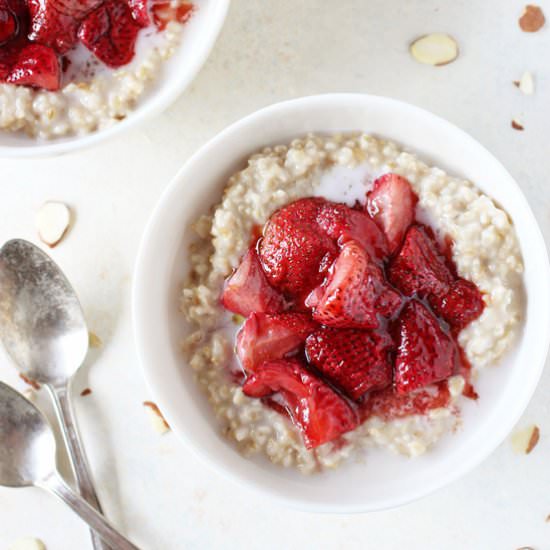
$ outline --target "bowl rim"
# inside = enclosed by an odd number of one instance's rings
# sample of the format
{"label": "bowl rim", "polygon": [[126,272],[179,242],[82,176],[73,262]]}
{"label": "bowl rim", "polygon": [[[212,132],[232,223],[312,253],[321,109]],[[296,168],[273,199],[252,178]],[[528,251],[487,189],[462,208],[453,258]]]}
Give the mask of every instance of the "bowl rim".
{"label": "bowl rim", "polygon": [[0,158],[37,158],[54,156],[88,148],[108,140],[151,119],[165,110],[179,97],[195,78],[210,54],[220,33],[229,9],[231,0],[213,0],[211,9],[211,18],[208,25],[210,32],[202,39],[199,50],[195,51],[188,66],[188,70],[162,86],[148,104],[144,107],[137,106],[125,120],[119,122],[108,128],[80,136],[71,136],[59,141],[44,141],[34,145],[23,146],[15,145],[0,145]]}
{"label": "bowl rim", "polygon": [[[163,408],[162,388],[157,387],[153,368],[148,365],[147,354],[142,343],[147,333],[147,322],[140,297],[145,290],[144,272],[150,268],[150,241],[158,220],[184,180],[183,176],[191,166],[217,145],[233,135],[237,135],[241,129],[257,119],[284,113],[289,108],[306,107],[313,101],[344,101],[362,98],[367,100],[387,102],[397,108],[406,108],[417,114],[431,119],[475,146],[494,161],[513,184],[523,208],[531,223],[533,246],[543,255],[540,259],[548,281],[550,281],[550,265],[546,245],[538,223],[521,188],[498,159],[468,133],[441,117],[421,108],[403,101],[387,97],[360,93],[329,93],[312,95],[279,102],[260,109],[232,123],[199,148],[183,165],[161,195],[151,214],[143,232],[135,264],[132,292],[132,317],[134,340],[139,362],[148,387],[177,435],[193,453],[221,475],[265,498],[267,496],[292,508],[307,512],[326,513],[363,513],[395,508],[422,498],[459,479],[486,459],[504,440],[517,423],[531,399],[541,377],[550,346],[550,307],[545,314],[546,337],[537,348],[537,369],[533,371],[528,385],[524,387],[514,414],[506,424],[505,428],[493,432],[490,445],[463,463],[461,467],[426,488],[420,488],[399,499],[393,499],[375,507],[367,505],[330,505],[292,498],[272,491],[268,488],[225,466],[223,460],[218,460],[207,451],[192,442],[190,438],[178,425],[170,407]],[[550,296],[550,282],[545,287],[546,297]]]}

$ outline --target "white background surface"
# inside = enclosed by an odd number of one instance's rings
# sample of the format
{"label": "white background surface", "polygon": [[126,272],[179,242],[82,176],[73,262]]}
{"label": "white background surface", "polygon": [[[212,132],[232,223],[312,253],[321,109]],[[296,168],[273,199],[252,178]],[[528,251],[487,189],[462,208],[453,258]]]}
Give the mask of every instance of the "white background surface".
{"label": "white background surface", "polygon": [[[71,204],[77,218],[65,241],[52,252],[78,291],[91,328],[103,341],[103,348],[91,354],[76,384],[77,391],[89,386],[94,391],[89,397],[76,397],[82,430],[100,497],[109,518],[146,550],[233,548],[511,549],[530,544],[535,550],[550,550],[550,467],[549,374],[547,370],[520,424],[538,423],[542,440],[530,456],[515,455],[508,440],[473,473],[436,494],[401,509],[368,515],[322,516],[285,509],[259,498],[216,475],[193,456],[170,434],[161,437],[153,431],[141,403],[149,397],[133,349],[130,315],[132,268],[143,227],[160,193],[187,157],[223,127],[253,110],[282,99],[329,91],[367,92],[399,98],[433,111],[468,131],[502,161],[524,190],[546,237],[550,240],[550,143],[548,131],[550,119],[550,24],[534,36],[521,33],[516,23],[524,3],[513,0],[479,2],[436,0],[247,1],[234,0],[223,32],[207,64],[187,92],[162,116],[140,129],[90,151],[54,159],[30,161],[1,161],[0,240],[21,237],[36,241],[33,216],[44,200],[59,199]],[[90,548],[87,529],[54,498],[33,489],[0,489],[0,550],[22,536],[39,536],[50,550],[78,550]],[[419,65],[408,54],[407,44],[418,35],[433,31],[449,32],[457,38],[462,54],[456,62],[440,69]],[[530,69],[536,77],[536,94],[525,97],[510,83]],[[10,365],[0,363],[0,379],[22,387]],[[526,131],[518,133],[510,128],[511,117],[522,117]],[[550,1],[541,2],[550,18]]]}

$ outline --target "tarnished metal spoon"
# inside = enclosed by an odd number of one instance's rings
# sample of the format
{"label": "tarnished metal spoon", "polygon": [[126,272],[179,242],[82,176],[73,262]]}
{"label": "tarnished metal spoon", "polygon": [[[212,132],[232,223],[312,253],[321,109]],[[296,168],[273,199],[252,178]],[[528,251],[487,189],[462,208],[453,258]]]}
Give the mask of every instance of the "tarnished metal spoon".
{"label": "tarnished metal spoon", "polygon": [[[57,265],[36,246],[24,240],[16,239],[7,242],[0,250],[0,338],[16,366],[23,375],[44,385],[52,398],[75,475],[78,491],[89,504],[101,513],[101,508],[91,480],[85,455],[78,433],[74,411],[70,402],[70,381],[82,363],[88,351],[89,335],[82,309],[73,288]],[[95,550],[108,550],[102,540],[92,531],[92,541]]]}
{"label": "tarnished metal spoon", "polygon": [[55,440],[52,429],[43,415],[35,406],[18,392],[6,385],[0,382],[0,485],[11,487],[21,487],[36,486],[51,491],[73,509],[107,544],[118,550],[139,550],[135,546],[113,528],[100,513],[93,508],[64,482],[57,471],[55,462],[56,450]]}

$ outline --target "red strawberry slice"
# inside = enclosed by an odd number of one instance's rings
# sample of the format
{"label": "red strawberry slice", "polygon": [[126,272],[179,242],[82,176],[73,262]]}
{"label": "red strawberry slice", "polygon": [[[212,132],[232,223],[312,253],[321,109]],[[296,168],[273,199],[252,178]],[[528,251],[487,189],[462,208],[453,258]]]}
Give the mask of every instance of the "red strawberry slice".
{"label": "red strawberry slice", "polygon": [[276,315],[271,315],[260,313],[252,313],[245,322],[239,332],[237,338],[236,351],[244,370],[248,372],[254,371],[260,364],[266,361],[283,358],[288,355],[299,350],[309,334],[316,330],[317,326],[308,314],[294,313],[284,313]]}
{"label": "red strawberry slice", "polygon": [[325,287],[326,286],[322,285],[312,290],[310,294],[306,298],[304,302],[305,307],[311,309],[315,309],[323,297],[325,292]]}
{"label": "red strawberry slice", "polygon": [[60,86],[61,74],[60,62],[55,51],[46,45],[30,43],[27,37],[29,23],[29,14],[26,2],[22,0],[0,0],[0,32],[2,36],[0,40],[0,81],[21,86],[29,86],[54,91],[58,90]]}
{"label": "red strawberry slice", "polygon": [[415,219],[415,208],[418,198],[407,179],[389,172],[375,180],[373,188],[367,195],[367,210],[373,219],[384,232],[389,244],[390,252],[396,251],[400,245],[407,229]]}
{"label": "red strawberry slice", "polygon": [[222,305],[227,309],[240,315],[247,316],[254,312],[276,313],[285,310],[285,302],[283,296],[270,286],[260,264],[255,247],[251,247],[247,252],[236,270],[226,282],[221,298]]}
{"label": "red strawberry slice", "polygon": [[12,68],[17,62],[21,51],[29,42],[26,36],[28,30],[29,18],[27,5],[24,0],[0,0],[0,33],[2,36],[0,40],[0,81],[6,82]]}
{"label": "red strawberry slice", "polygon": [[180,23],[184,23],[191,17],[194,6],[190,3],[183,3],[176,7],[175,8],[169,0],[164,2],[155,2],[152,7],[153,20],[159,31],[164,30],[169,22],[174,21]]}
{"label": "red strawberry slice", "polygon": [[29,24],[29,15],[28,0],[0,0],[0,9],[5,10],[14,16],[16,24],[16,34],[20,35],[24,35],[27,33]]}
{"label": "red strawberry slice", "polygon": [[[16,35],[6,41],[8,42],[0,46],[0,82],[5,82],[9,75],[12,67],[17,61],[20,50],[24,47],[27,42],[26,37],[20,36],[16,31]],[[5,32],[8,32],[7,28]]]}
{"label": "red strawberry slice", "polygon": [[316,367],[329,381],[340,388],[351,398],[357,400],[369,391],[383,389],[392,383],[392,366],[389,356],[389,352],[392,346],[392,340],[386,332],[379,333],[375,332],[350,329],[321,329],[307,337],[305,349],[309,363]]}
{"label": "red strawberry slice", "polygon": [[82,23],[78,31],[78,36],[84,45],[99,59],[109,67],[115,68],[125,65],[131,61],[134,55],[134,48],[138,33],[141,27],[133,18],[129,7],[123,2],[119,0],[108,0],[87,16]]}
{"label": "red strawberry slice", "polygon": [[421,389],[402,394],[395,392],[393,387],[388,387],[381,391],[371,392],[361,404],[361,417],[363,421],[373,416],[377,416],[389,420],[406,417],[412,415],[425,415],[431,410],[439,408],[448,407],[451,398],[447,382],[443,381]]}
{"label": "red strawberry slice", "polygon": [[15,38],[18,32],[19,24],[16,14],[6,5],[4,7],[0,2],[0,46],[3,46]]}
{"label": "red strawberry slice", "polygon": [[441,251],[431,229],[425,226],[413,225],[408,229],[402,248],[390,265],[388,274],[390,282],[405,294],[410,296],[415,293],[422,297],[430,295],[441,295],[447,293],[455,278],[447,266],[445,257]]}
{"label": "red strawberry slice", "polygon": [[323,286],[324,290],[322,297],[317,289],[312,292],[306,301],[309,306],[314,304],[313,319],[322,324],[334,327],[345,328],[376,328],[379,324],[378,315],[389,317],[395,314],[401,305],[401,297],[386,283],[381,268],[373,262],[365,250],[352,240],[343,245],[340,254],[330,270],[330,274]]}
{"label": "red strawberry slice", "polygon": [[4,51],[0,51],[0,82],[6,82],[6,80],[10,74],[11,69],[13,65],[17,60],[17,51],[13,51],[8,47],[4,47]]}
{"label": "red strawberry slice", "polygon": [[103,0],[28,0],[28,6],[31,18],[31,27],[29,35],[29,40],[54,48],[57,53],[61,54],[65,53],[77,43],[77,31],[82,20],[93,10],[101,4]]}
{"label": "red strawberry slice", "polygon": [[455,329],[460,330],[465,327],[471,322],[480,316],[485,306],[482,296],[475,284],[464,279],[459,279],[452,284],[449,292],[442,296],[431,296],[429,300],[431,305],[437,313]]}
{"label": "red strawberry slice", "polygon": [[151,22],[148,5],[150,1],[146,0],[126,0],[131,12],[132,16],[137,23],[142,27],[147,27]]}
{"label": "red strawberry slice", "polygon": [[404,394],[450,377],[454,374],[459,363],[458,349],[456,343],[450,335],[443,331],[438,321],[428,309],[418,301],[414,300],[406,305],[401,314],[398,321],[399,343],[395,362],[394,383],[397,393]]}
{"label": "red strawberry slice", "polygon": [[294,424],[301,430],[306,448],[311,449],[335,439],[347,432],[356,428],[358,424],[358,418],[356,412],[346,401],[327,385],[307,370],[296,360],[280,360],[263,363],[257,371],[248,378],[243,387],[244,393],[251,397],[267,397],[278,391]]}
{"label": "red strawberry slice", "polygon": [[58,57],[52,48],[38,44],[28,44],[18,53],[16,61],[12,66],[6,79],[7,83],[26,86],[30,86],[52,91],[56,91],[60,88],[61,74],[61,69]]}
{"label": "red strawberry slice", "polygon": [[274,213],[264,228],[264,235],[260,242],[259,255],[262,266],[271,285],[292,297],[301,297],[322,282],[324,277],[323,268],[328,268],[337,254],[337,247],[334,241],[320,230],[316,220],[319,209],[326,201],[316,198],[307,198],[293,202]]}
{"label": "red strawberry slice", "polygon": [[320,207],[317,217],[317,221],[322,229],[333,239],[337,240],[339,245],[341,245],[351,240],[353,240],[360,244],[373,258],[382,259],[388,255],[389,251],[387,242],[383,233],[368,215],[361,211],[350,208],[346,204],[332,203],[327,202]]}

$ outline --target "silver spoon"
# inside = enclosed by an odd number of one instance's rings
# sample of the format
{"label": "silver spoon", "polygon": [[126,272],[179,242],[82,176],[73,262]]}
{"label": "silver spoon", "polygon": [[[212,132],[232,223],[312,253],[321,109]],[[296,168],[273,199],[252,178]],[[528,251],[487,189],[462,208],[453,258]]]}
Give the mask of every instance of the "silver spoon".
{"label": "silver spoon", "polygon": [[55,463],[56,445],[52,429],[43,415],[35,406],[18,392],[6,385],[0,382],[0,485],[11,487],[22,487],[35,486],[43,488],[55,494],[69,506],[96,532],[110,545],[118,550],[138,550],[137,547],[120,534],[93,508],[67,485],[57,472]]}
{"label": "silver spoon", "polygon": [[[7,242],[0,250],[0,337],[7,351],[23,375],[44,385],[52,398],[65,443],[69,453],[79,492],[86,501],[101,513],[101,508],[91,480],[83,447],[78,434],[76,419],[70,400],[70,381],[82,363],[88,351],[89,336],[83,313],[77,297],[70,284],[56,264],[41,249],[26,241],[18,239]],[[102,540],[92,531],[92,542],[95,550],[107,550]]]}

